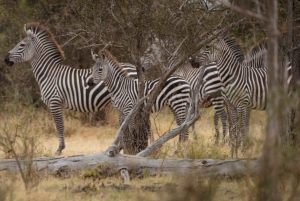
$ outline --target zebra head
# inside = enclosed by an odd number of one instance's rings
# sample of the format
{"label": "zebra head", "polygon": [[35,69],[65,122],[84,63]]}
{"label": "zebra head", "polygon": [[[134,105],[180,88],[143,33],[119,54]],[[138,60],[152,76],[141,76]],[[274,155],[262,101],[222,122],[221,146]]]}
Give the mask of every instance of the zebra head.
{"label": "zebra head", "polygon": [[148,70],[154,66],[156,66],[164,64],[167,60],[167,56],[166,49],[164,41],[161,40],[155,37],[153,43],[151,43],[144,53],[144,57],[143,55],[140,59],[140,62],[144,71]]}
{"label": "zebra head", "polygon": [[25,23],[24,27],[24,31],[25,31],[27,36],[21,41],[11,50],[7,53],[4,60],[7,65],[9,66],[13,66],[15,62],[16,63],[20,63],[28,61],[32,59],[35,52],[34,44],[36,40],[35,34],[33,30],[27,27]]}
{"label": "zebra head", "polygon": [[93,52],[95,51],[91,50],[92,59],[96,62],[92,68],[92,73],[89,79],[88,80],[88,85],[92,87],[93,86],[94,86],[98,83],[100,82],[100,78],[102,74],[102,69],[101,64],[99,60],[99,57],[97,53],[95,53]]}
{"label": "zebra head", "polygon": [[194,68],[198,68],[201,66],[205,66],[213,62],[216,62],[220,56],[221,53],[218,48],[218,43],[216,43],[216,39],[209,43],[198,52],[188,59],[192,67]]}
{"label": "zebra head", "polygon": [[92,68],[92,74],[89,80],[88,79],[88,84],[89,86],[93,86],[99,83],[100,81],[105,80],[109,70],[107,63],[107,56],[106,51],[101,51],[97,54],[92,51],[91,50],[92,57],[95,62],[96,62]]}
{"label": "zebra head", "polygon": [[199,63],[199,65],[204,66],[210,64],[208,63],[216,62],[220,56],[221,53],[218,46],[219,43],[216,42],[216,39],[208,44],[203,48],[202,49],[198,54],[194,56],[195,63]]}

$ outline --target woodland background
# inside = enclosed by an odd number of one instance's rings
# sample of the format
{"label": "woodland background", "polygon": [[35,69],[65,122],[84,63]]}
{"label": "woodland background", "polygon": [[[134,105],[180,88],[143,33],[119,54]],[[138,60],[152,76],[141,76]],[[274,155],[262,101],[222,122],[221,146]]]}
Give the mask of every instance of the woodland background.
{"label": "woodland background", "polygon": [[[137,66],[139,74],[143,74],[138,60],[156,36],[169,42],[170,56],[180,42],[184,41],[184,45],[180,46],[180,54],[187,58],[192,54],[195,47],[204,37],[245,17],[245,21],[227,32],[231,36],[237,38],[245,51],[264,37],[273,35],[268,28],[272,14],[268,6],[278,2],[278,19],[275,23],[279,31],[278,41],[279,45],[279,65],[283,64],[285,60],[284,54],[288,54],[293,65],[292,98],[284,102],[279,101],[281,114],[274,123],[280,124],[284,131],[278,131],[288,138],[286,149],[282,150],[272,145],[271,150],[276,150],[276,157],[266,154],[267,159],[276,159],[276,163],[270,163],[268,167],[277,167],[269,171],[267,164],[264,172],[272,172],[269,179],[263,171],[260,178],[246,179],[246,184],[253,187],[246,190],[249,200],[255,200],[251,195],[257,191],[257,200],[296,200],[299,195],[300,176],[298,170],[298,157],[299,153],[297,135],[300,129],[299,106],[299,87],[298,83],[300,72],[300,2],[295,0],[263,1],[232,0],[227,2],[237,6],[233,7],[218,4],[213,1],[197,0],[186,1],[162,0],[151,1],[117,0],[113,1],[79,0],[67,0],[63,1],[51,0],[40,1],[36,0],[0,0],[0,53],[2,57],[24,37],[23,27],[25,23],[33,22],[39,22],[50,30],[65,53],[67,59],[64,63],[75,68],[90,68],[93,64],[90,54],[90,49],[99,50],[109,44],[109,49],[119,61],[132,63]],[[17,116],[20,107],[35,108],[35,110],[43,111],[48,110],[40,99],[39,89],[28,63],[19,64],[13,67],[6,66],[4,62],[0,62],[0,111],[2,118],[14,112]],[[97,125],[99,119],[103,122],[108,120],[104,112],[96,114],[80,114],[80,120],[82,124]],[[163,75],[161,67],[156,67],[144,73],[148,80]],[[208,191],[213,189],[213,182],[203,188]],[[288,188],[289,195],[277,196]],[[247,10],[253,11],[257,16],[248,15]],[[275,86],[283,80],[272,80]],[[263,14],[268,20],[258,20]],[[274,121],[270,116],[267,122]],[[201,191],[203,195],[207,192]]]}

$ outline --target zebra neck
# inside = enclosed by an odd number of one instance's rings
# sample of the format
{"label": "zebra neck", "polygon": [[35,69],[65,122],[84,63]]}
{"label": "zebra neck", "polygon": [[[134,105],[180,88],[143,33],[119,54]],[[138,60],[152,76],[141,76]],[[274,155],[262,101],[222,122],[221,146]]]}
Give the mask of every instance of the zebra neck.
{"label": "zebra neck", "polygon": [[223,56],[216,62],[217,70],[218,68],[220,78],[225,86],[228,82],[232,82],[232,79],[236,79],[239,72],[239,70],[245,66],[238,61],[237,60],[233,55],[228,52],[230,51],[226,51],[222,54]]}
{"label": "zebra neck", "polygon": [[110,93],[115,94],[120,90],[118,89],[125,87],[123,86],[128,86],[134,83],[135,81],[135,79],[128,77],[119,67],[115,66],[110,66],[111,70],[107,77],[104,81]]}
{"label": "zebra neck", "polygon": [[194,77],[199,75],[200,71],[199,69],[201,68],[194,68],[189,64],[185,64],[185,65],[177,69],[174,74],[175,74],[182,77],[187,81],[190,83],[194,80]]}
{"label": "zebra neck", "polygon": [[46,59],[39,58],[41,59],[36,58],[30,61],[32,67],[33,73],[38,83],[40,88],[41,98],[44,103],[48,106],[50,106],[50,101],[51,97],[55,94],[56,90],[56,77],[59,75],[61,67],[60,68],[61,64],[54,62],[50,59],[46,60]]}
{"label": "zebra neck", "polygon": [[41,58],[36,58],[31,61],[31,65],[33,70],[33,73],[37,81],[40,85],[46,81],[44,80],[53,80],[61,70],[63,66],[63,65],[59,64],[61,63],[50,58],[40,57]]}

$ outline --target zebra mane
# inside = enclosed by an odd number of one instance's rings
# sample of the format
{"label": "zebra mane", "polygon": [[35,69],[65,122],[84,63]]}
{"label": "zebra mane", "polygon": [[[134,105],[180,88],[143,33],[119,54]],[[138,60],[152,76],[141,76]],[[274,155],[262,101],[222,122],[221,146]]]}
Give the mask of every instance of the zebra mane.
{"label": "zebra mane", "polygon": [[108,50],[104,49],[105,50],[100,50],[98,53],[99,56],[103,55],[102,54],[102,52],[106,53],[104,54],[108,56],[110,60],[112,60],[115,65],[116,66],[117,66],[120,71],[126,76],[128,76],[128,74],[127,70],[123,68],[117,60]]}
{"label": "zebra mane", "polygon": [[246,54],[246,58],[244,59],[249,60],[250,60],[257,56],[261,56],[262,55],[257,55],[261,53],[261,50],[267,49],[267,38],[263,38],[250,48],[248,52]]}
{"label": "zebra mane", "polygon": [[242,63],[244,60],[244,53],[239,42],[238,42],[236,38],[224,37],[223,39],[225,43],[226,43],[228,47],[232,52],[233,54],[236,58],[238,62]]}
{"label": "zebra mane", "polygon": [[53,35],[48,29],[36,22],[32,22],[28,24],[26,24],[26,30],[28,29],[32,30],[32,32],[36,34],[37,33],[42,33],[43,31],[43,35],[47,35],[48,36],[47,39],[52,42],[55,47],[56,47],[58,55],[60,56],[61,60],[65,60],[65,56],[63,51],[60,46],[55,39]]}

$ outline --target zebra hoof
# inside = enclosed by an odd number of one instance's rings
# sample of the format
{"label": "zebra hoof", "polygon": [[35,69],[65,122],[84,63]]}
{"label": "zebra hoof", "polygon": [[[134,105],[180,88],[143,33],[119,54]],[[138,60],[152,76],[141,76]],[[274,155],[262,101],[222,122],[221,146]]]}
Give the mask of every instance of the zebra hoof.
{"label": "zebra hoof", "polygon": [[57,156],[61,155],[62,152],[63,151],[58,149],[55,153],[54,155],[58,155]]}
{"label": "zebra hoof", "polygon": [[63,146],[63,148],[58,148],[58,149],[55,153],[54,155],[61,155],[62,151],[64,148],[66,146]]}

